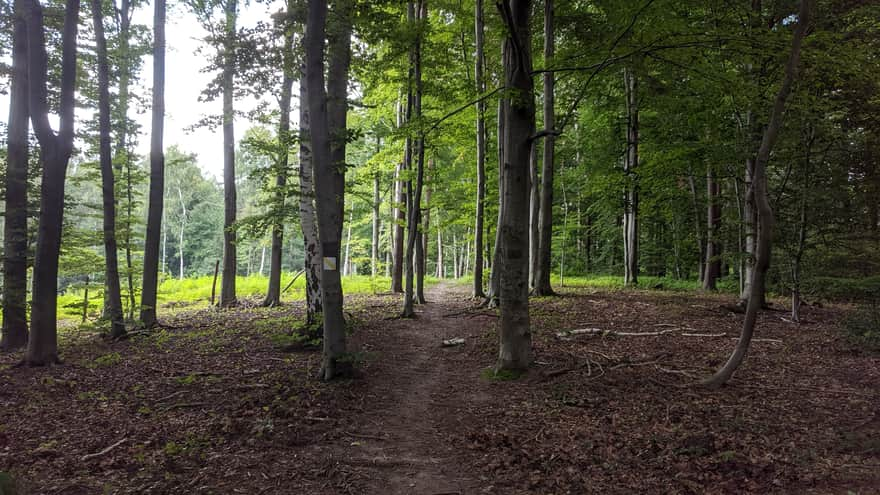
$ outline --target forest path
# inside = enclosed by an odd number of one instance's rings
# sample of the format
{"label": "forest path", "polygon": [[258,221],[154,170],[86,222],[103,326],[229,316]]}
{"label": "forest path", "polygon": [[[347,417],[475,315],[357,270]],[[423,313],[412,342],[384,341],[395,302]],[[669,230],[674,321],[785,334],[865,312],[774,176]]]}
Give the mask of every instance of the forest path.
{"label": "forest path", "polygon": [[468,469],[457,461],[457,453],[450,440],[451,429],[463,415],[461,406],[488,398],[479,391],[485,384],[480,383],[479,370],[462,369],[466,365],[463,346],[447,348],[441,346],[442,340],[463,336],[462,319],[447,316],[473,305],[463,287],[441,282],[427,291],[428,304],[416,306],[417,318],[389,320],[379,335],[371,335],[361,348],[367,354],[369,390],[365,397],[363,414],[351,418],[354,424],[348,439],[347,454],[339,461],[367,475],[365,483],[370,493],[444,495],[475,493],[478,480],[470,475]]}

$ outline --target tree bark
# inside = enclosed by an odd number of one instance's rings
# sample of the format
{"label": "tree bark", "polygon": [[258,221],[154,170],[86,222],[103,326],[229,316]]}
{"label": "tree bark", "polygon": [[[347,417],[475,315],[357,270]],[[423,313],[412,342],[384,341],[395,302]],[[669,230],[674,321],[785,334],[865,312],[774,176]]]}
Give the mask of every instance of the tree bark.
{"label": "tree bark", "polygon": [[501,224],[500,337],[500,345],[497,370],[521,370],[528,367],[533,359],[528,307],[528,204],[522,200],[528,194],[529,174],[528,154],[535,128],[534,90],[532,81],[531,40],[529,21],[531,6],[531,0],[510,0],[499,4],[508,32],[504,45],[505,87],[515,96],[506,100],[505,116],[503,184]]}
{"label": "tree bark", "polygon": [[625,277],[624,282],[626,286],[633,286],[638,284],[639,259],[639,191],[637,170],[639,159],[638,149],[639,141],[639,118],[638,79],[633,69],[628,67],[624,72],[627,122],[627,144],[624,168],[626,183],[624,218],[624,259]]}
{"label": "tree bark", "polygon": [[[486,174],[485,168],[486,152],[485,102],[481,100],[476,103],[477,118],[476,123],[477,181],[477,191],[475,221],[475,236],[474,240],[475,258],[472,294],[474,298],[482,298],[486,296],[483,287],[483,251],[484,241],[483,237],[485,212]],[[475,0],[475,42],[476,46],[475,67],[475,75],[476,91],[479,96],[485,92],[483,61],[484,57],[484,31],[483,0]],[[442,265],[442,256],[439,229],[438,230],[438,265]],[[442,275],[442,266],[438,266],[438,273]]]}
{"label": "tree bark", "polygon": [[317,218],[315,208],[314,167],[312,156],[309,109],[309,97],[305,74],[305,67],[303,67],[300,88],[299,123],[300,123],[299,170],[300,191],[299,198],[300,222],[303,235],[306,306],[306,326],[312,326],[318,322],[318,316],[323,313],[323,308],[321,290],[321,252],[318,237]]}
{"label": "tree bark", "polygon": [[66,171],[73,147],[75,94],[77,65],[76,60],[79,0],[66,0],[62,38],[62,63],[59,112],[59,133],[55,133],[50,124],[47,81],[48,75],[48,60],[43,24],[43,8],[37,0],[29,0],[26,21],[27,30],[29,111],[33,128],[40,145],[40,157],[43,165],[39,222],[33,278],[32,322],[25,361],[28,365],[37,366],[58,363],[57,338],[57,282],[63,220]]}
{"label": "tree bark", "polygon": [[[501,230],[504,195],[504,185],[503,175],[505,155],[506,151],[505,142],[507,103],[507,98],[499,98],[497,124],[498,171],[499,205],[496,223],[495,238],[491,260],[491,267],[489,289],[484,306],[495,307],[499,305],[501,264]],[[502,60],[504,57],[505,45],[502,45]]]}
{"label": "tree bark", "polygon": [[236,58],[236,42],[237,0],[227,0],[224,4],[225,15],[222,76],[223,110],[222,118],[224,163],[224,234],[223,267],[220,300],[220,307],[231,307],[237,304],[236,295],[237,256],[235,227],[237,204],[236,192],[234,120],[234,81]]}
{"label": "tree bark", "polygon": [[149,206],[146,232],[140,318],[142,324],[148,328],[156,326],[158,322],[156,309],[157,302],[158,266],[159,247],[164,196],[164,150],[163,145],[165,100],[164,102],[165,68],[165,28],[166,6],[165,0],[155,0],[154,11],[153,79],[152,98],[152,120],[150,162]]}
{"label": "tree bark", "polygon": [[377,171],[373,177],[373,190],[372,213],[371,260],[371,277],[375,278],[378,274],[379,245],[380,217],[380,208],[381,204],[380,191],[380,175]]}
{"label": "tree bark", "polygon": [[768,196],[766,167],[772,150],[782,126],[786,102],[797,74],[802,42],[809,26],[811,11],[811,0],[801,0],[798,17],[798,23],[793,36],[791,50],[785,68],[785,74],[780,88],[775,99],[768,124],[763,133],[761,144],[755,156],[752,186],[757,209],[758,221],[756,256],[755,265],[752,273],[751,288],[741,335],[735,349],[726,363],[712,376],[701,383],[712,389],[718,389],[730,379],[746,357],[756,324],[757,315],[762,306],[765,287],[766,272],[770,263],[774,217]]}
{"label": "tree bark", "polygon": [[315,184],[317,219],[322,258],[321,288],[323,303],[323,325],[324,333],[322,365],[320,375],[322,379],[329,380],[346,372],[351,365],[343,360],[346,350],[342,287],[338,266],[344,209],[345,145],[348,70],[350,61],[350,46],[351,28],[349,16],[350,10],[347,0],[334,2],[338,23],[330,33],[328,56],[328,85],[326,91],[324,85],[324,41],[327,17],[327,3],[316,0],[309,0],[306,40],[306,75]]}
{"label": "tree bark", "polygon": [[[294,33],[287,33],[285,39],[285,45],[283,55],[283,75],[279,107],[280,115],[278,131],[279,153],[276,174],[274,204],[275,209],[271,235],[270,271],[266,298],[261,304],[265,307],[271,307],[280,304],[283,240],[283,235],[285,219],[285,207],[289,161],[289,149],[292,144],[290,126],[290,117],[292,94],[292,87],[294,80]],[[260,272],[262,276],[262,260]]]}
{"label": "tree bark", "polygon": [[[421,248],[420,230],[421,226],[421,202],[424,177],[424,133],[420,130],[417,138],[414,143],[416,154],[416,176],[414,186],[411,178],[408,182],[408,197],[411,193],[408,212],[407,241],[406,251],[404,259],[405,281],[403,317],[409,318],[415,315],[413,305],[416,300],[414,281],[416,277],[416,272],[420,271],[419,265],[420,259],[416,257],[417,253]],[[412,112],[416,120],[420,123],[421,115],[422,82],[421,77],[421,49],[422,37],[419,33],[411,52],[411,69],[414,88],[412,95]],[[420,25],[423,21],[423,9],[427,9],[423,0],[410,3],[411,20]]]}
{"label": "tree bark", "polygon": [[[544,137],[543,157],[542,161],[540,207],[538,222],[538,253],[535,277],[534,292],[536,296],[548,296],[554,294],[550,283],[553,217],[553,193],[555,150],[555,136],[551,133]],[[555,130],[554,93],[554,74],[551,70],[543,74],[543,101],[544,129],[549,130]],[[555,46],[554,39],[554,7],[553,0],[544,0],[544,55],[545,65],[551,64],[554,57]]]}
{"label": "tree bark", "polygon": [[5,179],[6,195],[5,200],[3,286],[3,313],[2,336],[0,340],[0,350],[7,351],[27,346],[28,337],[27,316],[27,251],[28,247],[27,210],[27,182],[29,154],[28,131],[28,43],[25,19],[28,9],[27,0],[15,0],[12,21],[12,67],[10,87],[10,104],[7,131],[7,167]]}
{"label": "tree bark", "polygon": [[[393,206],[393,243],[392,292],[397,293],[403,293],[404,241],[404,231],[406,196],[404,189],[404,182],[401,176],[405,168],[405,162],[399,162],[396,168],[395,174]],[[403,112],[402,104],[398,102],[396,127],[399,129],[403,124]]]}
{"label": "tree bark", "polygon": [[105,254],[105,300],[111,327],[110,337],[119,338],[125,334],[118,267],[116,229],[116,207],[114,171],[112,162],[111,137],[111,126],[109,82],[109,66],[101,0],[92,0],[92,13],[96,44],[96,52],[98,67],[98,88],[99,138],[99,156],[102,184],[103,214],[103,238]]}
{"label": "tree bark", "polygon": [[717,180],[714,168],[711,164],[707,166],[707,237],[705,259],[705,270],[703,280],[703,289],[713,291],[717,289],[717,280],[721,273],[721,244],[718,238],[721,218],[720,185]]}

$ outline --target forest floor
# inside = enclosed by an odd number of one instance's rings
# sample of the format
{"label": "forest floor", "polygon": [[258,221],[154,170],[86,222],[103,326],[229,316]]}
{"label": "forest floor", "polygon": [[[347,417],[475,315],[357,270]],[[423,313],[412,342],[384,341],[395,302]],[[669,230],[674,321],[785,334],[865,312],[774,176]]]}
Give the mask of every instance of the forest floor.
{"label": "forest floor", "polygon": [[[353,330],[349,343],[358,372],[355,377],[326,384],[314,379],[320,360],[319,351],[280,352],[288,331],[303,317],[300,305],[179,313],[164,330],[111,343],[94,334],[71,334],[62,343],[64,365],[43,369],[11,368],[21,356],[0,355],[0,469],[18,480],[22,493],[70,495],[128,493],[362,494],[803,493],[879,493],[880,485],[880,355],[860,351],[847,342],[839,328],[842,308],[806,308],[802,324],[789,323],[784,312],[764,311],[750,355],[729,385],[715,392],[690,385],[722,364],[735,344],[742,316],[720,308],[730,297],[687,293],[562,289],[562,296],[532,300],[533,334],[537,362],[528,374],[515,379],[494,376],[491,369],[497,351],[496,312],[476,309],[463,287],[444,282],[431,289],[415,320],[399,320],[400,296],[349,296],[345,305]],[[558,336],[558,331],[595,327],[604,333]],[[464,345],[441,348],[442,339],[464,337]]]}

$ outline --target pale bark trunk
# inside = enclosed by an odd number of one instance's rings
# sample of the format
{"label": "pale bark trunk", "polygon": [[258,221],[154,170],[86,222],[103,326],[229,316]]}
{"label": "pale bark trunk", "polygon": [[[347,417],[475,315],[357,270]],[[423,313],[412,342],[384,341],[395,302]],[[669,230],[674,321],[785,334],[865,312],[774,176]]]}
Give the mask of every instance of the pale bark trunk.
{"label": "pale bark trunk", "polygon": [[352,271],[351,268],[350,253],[351,237],[351,233],[353,220],[354,206],[352,202],[349,212],[349,217],[346,228],[347,231],[344,255],[344,259],[342,267],[343,271],[343,276],[350,276]]}
{"label": "pale bark trunk", "polygon": [[811,8],[811,0],[801,0],[798,17],[798,23],[793,36],[791,50],[785,68],[785,75],[775,99],[768,124],[763,133],[762,140],[754,161],[754,171],[752,187],[758,216],[758,225],[756,249],[756,260],[752,276],[751,291],[747,306],[741,335],[736,347],[727,362],[712,376],[701,383],[710,388],[719,388],[730,379],[746,357],[755,328],[758,313],[762,306],[765,287],[766,272],[770,263],[774,218],[768,195],[766,168],[772,150],[782,126],[786,102],[797,74],[802,42],[805,36],[810,22]]}
{"label": "pale bark trunk", "polygon": [[[542,296],[548,296],[554,293],[550,283],[552,241],[553,203],[553,190],[555,158],[555,136],[550,132],[544,139],[541,178],[540,210],[538,220],[538,250],[534,288],[535,295]],[[554,39],[554,9],[553,0],[544,0],[544,60],[545,66],[550,66],[554,57],[555,46]],[[543,102],[544,128],[549,131],[553,131],[555,127],[554,96],[554,72],[548,71],[543,74]]]}
{"label": "pale bark trunk", "polygon": [[528,155],[535,129],[534,91],[532,77],[530,22],[531,0],[510,0],[500,5],[509,33],[504,43],[505,86],[516,95],[506,101],[504,142],[505,146],[502,188],[501,240],[500,321],[500,343],[497,370],[519,370],[527,368],[532,362],[533,358],[528,307],[528,204],[522,200],[528,194],[529,176]]}
{"label": "pale bark trunk", "polygon": [[2,337],[0,341],[0,350],[13,350],[26,346],[28,339],[27,314],[27,255],[28,237],[27,214],[27,183],[29,150],[28,135],[28,76],[27,27],[25,21],[28,7],[27,0],[15,0],[12,22],[12,68],[10,86],[10,104],[7,131],[7,168],[5,176],[6,191],[4,224],[3,309]]}
{"label": "pale bark trunk", "polygon": [[237,256],[235,227],[237,203],[236,193],[234,119],[234,105],[233,107],[236,43],[237,0],[227,0],[225,4],[224,47],[222,77],[223,117],[224,187],[224,234],[223,267],[220,298],[220,307],[231,307],[237,305],[236,294]]}
{"label": "pale bark trunk", "polygon": [[300,124],[299,169],[300,192],[299,197],[300,222],[303,235],[306,306],[306,324],[310,326],[315,324],[323,310],[321,291],[322,256],[318,239],[317,221],[315,209],[314,168],[312,159],[309,110],[309,98],[305,75],[305,68],[303,68],[300,84],[300,91],[299,120]]}
{"label": "pale bark trunk", "polygon": [[112,162],[110,113],[109,68],[106,39],[104,31],[102,5],[101,0],[92,0],[92,15],[95,34],[98,69],[99,156],[102,184],[103,216],[103,239],[105,254],[105,300],[111,327],[110,335],[114,338],[121,338],[125,333],[117,257],[115,180]]}
{"label": "pale bark trunk", "polygon": [[39,222],[33,277],[32,322],[25,361],[28,365],[35,366],[58,363],[57,340],[57,288],[58,264],[61,244],[66,171],[73,147],[76,74],[76,59],[79,0],[66,0],[62,40],[62,59],[59,133],[55,133],[50,124],[47,82],[48,74],[48,60],[43,24],[43,7],[35,0],[29,0],[26,21],[28,45],[28,81],[29,111],[34,132],[40,144],[40,158],[43,165]]}
{"label": "pale bark trunk", "polygon": [[[373,178],[372,224],[371,253],[371,277],[375,278],[378,274],[379,247],[380,229],[380,208],[381,204],[380,191],[380,177],[378,171]],[[377,148],[380,146],[377,141]]]}
{"label": "pale bark trunk", "polygon": [[638,149],[639,141],[639,123],[638,78],[632,68],[626,68],[624,72],[627,122],[627,146],[624,164],[624,170],[627,180],[625,199],[624,224],[624,251],[625,285],[631,286],[638,285],[639,257],[639,244],[638,240],[639,232],[639,197],[638,174],[637,170],[639,159]]}
{"label": "pale bark trunk", "polygon": [[[152,123],[151,136],[149,202],[145,244],[143,275],[141,297],[140,321],[146,328],[157,326],[158,251],[161,229],[161,222],[164,205],[164,149],[163,144],[165,103],[164,99],[165,71],[165,29],[166,7],[165,0],[154,0],[154,28],[152,108]],[[133,276],[129,270],[129,277]]]}
{"label": "pale bark trunk", "polygon": [[[499,205],[496,223],[495,240],[493,247],[493,253],[491,257],[491,268],[489,288],[485,305],[491,307],[497,306],[500,302],[500,286],[501,262],[501,225],[503,206],[504,186],[503,175],[505,155],[506,149],[504,144],[506,124],[506,98],[499,98],[497,125],[498,171]],[[505,48],[502,44],[502,58],[504,58],[504,52]]]}
{"label": "pale bark trunk", "polygon": [[179,202],[181,207],[179,239],[178,238],[179,261],[179,280],[183,281],[185,277],[184,260],[184,245],[185,247],[184,239],[187,214],[186,205],[182,193],[181,185],[178,183],[177,189]]}

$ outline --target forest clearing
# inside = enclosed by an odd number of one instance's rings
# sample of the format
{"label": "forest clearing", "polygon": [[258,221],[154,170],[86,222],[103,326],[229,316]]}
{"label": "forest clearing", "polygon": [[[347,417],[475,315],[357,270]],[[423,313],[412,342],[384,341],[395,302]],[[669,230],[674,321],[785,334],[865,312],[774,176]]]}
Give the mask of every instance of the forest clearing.
{"label": "forest clearing", "polygon": [[[463,285],[444,282],[428,290],[429,303],[420,307],[416,320],[398,319],[399,295],[352,295],[345,301],[354,327],[349,339],[360,370],[355,377],[326,385],[313,378],[320,361],[320,349],[281,352],[290,328],[303,318],[301,305],[180,313],[165,330],[112,343],[93,335],[68,337],[63,365],[49,370],[3,370],[0,397],[0,462],[20,479],[25,493],[251,493],[370,494],[499,493],[873,493],[880,482],[880,418],[877,414],[880,356],[860,351],[840,333],[840,308],[807,308],[801,325],[785,321],[782,312],[766,312],[761,319],[762,332],[736,382],[717,393],[694,386],[696,380],[712,371],[735,343],[742,316],[719,307],[728,298],[675,292],[567,288],[557,297],[534,301],[536,366],[518,380],[493,376],[491,368],[496,342],[497,311],[475,308]],[[588,325],[610,333],[557,338],[556,332]],[[465,338],[463,346],[442,347],[443,339]],[[654,334],[616,336],[610,332]]]}
{"label": "forest clearing", "polygon": [[166,493],[466,495],[470,494],[701,493],[880,494],[880,23],[880,3],[845,0],[259,0],[9,0],[0,3],[0,192],[2,235],[0,358],[0,495]]}

